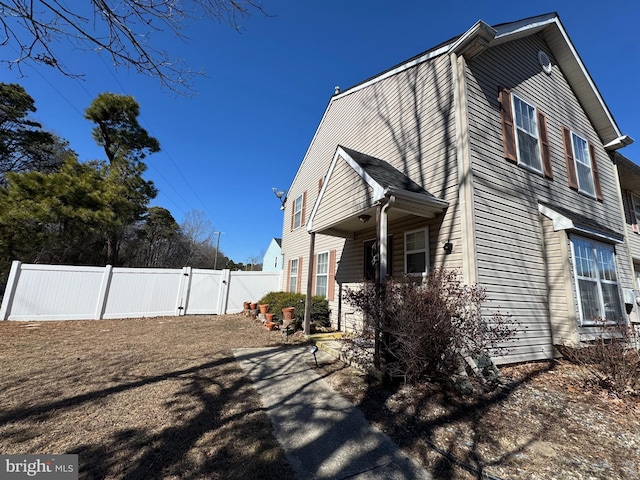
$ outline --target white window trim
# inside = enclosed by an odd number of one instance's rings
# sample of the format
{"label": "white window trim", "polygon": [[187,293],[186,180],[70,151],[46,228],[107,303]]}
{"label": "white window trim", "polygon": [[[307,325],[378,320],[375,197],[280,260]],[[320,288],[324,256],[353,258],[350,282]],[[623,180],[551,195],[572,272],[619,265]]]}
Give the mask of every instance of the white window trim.
{"label": "white window trim", "polygon": [[[316,256],[316,264],[315,282],[314,295],[320,295],[318,292],[318,277],[325,277],[327,281],[326,282],[326,291],[323,296],[327,299],[329,288],[329,270],[330,266],[329,264],[330,260],[330,256],[329,251],[319,252]],[[318,270],[319,263],[319,259],[321,255],[326,255],[327,261],[327,268],[326,273],[319,273]]]}
{"label": "white window trim", "polygon": [[[301,194],[295,198],[293,207],[294,209],[293,217],[294,219],[294,223],[293,228],[296,229],[302,227],[302,220],[303,200],[304,202],[303,195],[305,194]],[[299,200],[299,209],[297,209]]]}
{"label": "white window trim", "polygon": [[[571,139],[571,145],[572,153],[576,175],[576,179],[578,184],[578,192],[588,196],[592,198],[596,199],[596,193],[594,177],[593,172],[593,165],[594,159],[591,158],[591,154],[589,148],[589,142],[586,137],[583,136],[570,129]],[[591,186],[593,193],[583,189],[581,185],[580,180],[579,169],[578,164],[587,166],[586,165],[578,161],[577,155],[574,146],[574,136],[585,142],[586,146],[586,152],[589,162],[589,170],[591,182]]]}
{"label": "white window trim", "polygon": [[[407,262],[407,258],[408,254],[412,253],[416,253],[425,252],[425,268],[424,272],[428,272],[430,267],[430,256],[429,235],[429,231],[427,226],[422,228],[416,229],[404,232],[404,242],[403,246],[404,250],[404,271],[405,275],[418,276],[422,275],[422,272],[407,273],[408,268]],[[424,230],[425,238],[425,249],[413,250],[407,250],[407,235],[414,233],[419,232]]]}
{"label": "white window trim", "polygon": [[[574,283],[576,291],[576,297],[578,305],[579,317],[579,326],[592,326],[597,325],[596,321],[585,318],[583,313],[582,302],[579,284],[579,280],[582,279],[589,281],[593,281],[593,279],[579,276],[576,264],[576,254],[573,239],[578,239],[590,242],[594,244],[607,246],[613,249],[612,245],[576,235],[571,235],[571,243],[572,266],[574,273]],[[620,284],[618,280],[614,281],[601,279],[599,268],[597,268],[597,258],[596,260],[596,282],[601,312],[599,313],[604,314],[604,305],[602,287],[602,283],[609,284],[613,284],[617,285],[618,294],[620,294]],[[614,248],[614,265],[616,272],[616,278],[618,278],[618,273],[615,250]],[[614,319],[606,323],[613,324],[617,323]],[[621,304],[620,306],[623,317],[624,311]]]}
{"label": "white window trim", "polygon": [[[293,293],[297,293],[297,287],[299,272],[299,259],[295,258],[290,260],[289,273],[289,285],[288,292]],[[295,264],[295,275],[293,275],[294,266]]]}
{"label": "white window trim", "polygon": [[[542,153],[542,146],[540,143],[540,127],[538,124],[538,110],[536,106],[521,96],[511,92],[512,98],[511,104],[515,142],[516,146],[517,164],[522,167],[533,172],[544,175]],[[537,145],[538,160],[540,164],[540,169],[538,169],[533,166],[526,163],[521,159],[519,138],[518,131],[521,130],[527,135],[531,136],[530,133],[518,127],[517,115],[515,98],[516,98],[527,105],[533,108],[534,114],[533,112],[536,128],[535,137]]]}

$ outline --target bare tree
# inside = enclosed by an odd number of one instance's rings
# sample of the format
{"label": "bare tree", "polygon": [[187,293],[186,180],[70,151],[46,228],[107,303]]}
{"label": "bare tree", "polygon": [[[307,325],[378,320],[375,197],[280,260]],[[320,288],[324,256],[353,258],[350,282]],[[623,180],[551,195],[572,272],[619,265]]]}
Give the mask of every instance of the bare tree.
{"label": "bare tree", "polygon": [[266,15],[258,0],[91,0],[87,2],[58,0],[9,0],[0,2],[0,46],[11,46],[18,57],[10,57],[12,51],[5,48],[0,62],[19,68],[24,62],[32,61],[50,66],[69,76],[82,76],[77,72],[72,72],[65,67],[58,49],[59,43],[66,41],[76,48],[93,50],[106,53],[114,65],[132,68],[139,72],[159,79],[161,85],[182,94],[190,89],[189,80],[194,73],[182,60],[170,58],[167,52],[155,48],[149,41],[153,33],[169,32],[181,40],[187,38],[182,32],[185,20],[190,19],[197,20],[206,18],[226,24],[239,31],[242,22],[256,12]]}

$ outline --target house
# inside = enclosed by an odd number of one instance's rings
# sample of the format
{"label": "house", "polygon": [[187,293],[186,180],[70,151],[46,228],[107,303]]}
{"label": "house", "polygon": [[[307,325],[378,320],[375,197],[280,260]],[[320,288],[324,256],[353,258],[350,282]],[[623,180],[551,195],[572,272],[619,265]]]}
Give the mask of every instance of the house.
{"label": "house", "polygon": [[[633,302],[637,305],[640,305],[640,192],[640,167],[621,154],[617,152],[613,155],[613,160],[617,169],[621,192],[621,199],[623,206],[627,252],[627,256],[630,262],[629,268],[632,270],[634,295]],[[635,306],[630,314],[631,321],[640,327],[640,308]]]}
{"label": "house", "polygon": [[343,290],[377,274],[380,279],[421,274],[433,266],[460,270],[464,282],[485,287],[489,301],[487,311],[508,312],[520,331],[503,363],[544,359],[554,355],[554,343],[576,343],[593,337],[598,317],[626,321],[630,290],[634,285],[633,261],[625,244],[625,219],[613,154],[633,140],[621,132],[556,14],[552,13],[491,27],[481,20],[461,35],[341,92],[336,88],[287,194],[282,241],[284,260],[283,290],[326,296],[330,303],[334,326],[348,329],[352,308],[341,301]]}
{"label": "house", "polygon": [[277,272],[282,271],[283,267],[283,257],[281,245],[281,238],[272,238],[272,239],[264,255],[263,259],[262,270],[268,272]]}

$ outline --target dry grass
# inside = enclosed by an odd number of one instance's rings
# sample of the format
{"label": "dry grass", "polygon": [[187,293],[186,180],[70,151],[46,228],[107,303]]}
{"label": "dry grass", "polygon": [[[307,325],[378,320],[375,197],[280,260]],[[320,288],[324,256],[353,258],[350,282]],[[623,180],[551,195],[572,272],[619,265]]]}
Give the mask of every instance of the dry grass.
{"label": "dry grass", "polygon": [[234,360],[232,349],[239,347],[262,347],[283,343],[280,332],[269,332],[248,318],[237,316],[197,316],[119,320],[24,323],[20,322],[0,322],[0,359],[3,369],[0,385],[0,452],[22,454],[79,453],[80,478],[150,478],[229,479],[268,478],[293,479],[293,472],[273,434],[273,429],[257,394]]}
{"label": "dry grass", "polygon": [[[0,382],[0,453],[78,453],[82,479],[294,479],[293,473],[257,395],[233,357],[233,348],[278,345],[284,341],[280,332],[271,332],[243,316],[190,316],[148,319],[25,323],[0,321],[0,361],[4,369]],[[611,397],[589,384],[578,368],[567,363],[535,364],[501,369],[510,381],[502,392],[470,401],[447,395],[430,385],[391,390],[370,382],[356,371],[336,361],[317,370],[337,390],[352,400],[374,424],[383,430],[434,474],[435,479],[465,479],[480,478],[462,467],[472,467],[505,479],[640,479],[640,402],[636,399]]]}

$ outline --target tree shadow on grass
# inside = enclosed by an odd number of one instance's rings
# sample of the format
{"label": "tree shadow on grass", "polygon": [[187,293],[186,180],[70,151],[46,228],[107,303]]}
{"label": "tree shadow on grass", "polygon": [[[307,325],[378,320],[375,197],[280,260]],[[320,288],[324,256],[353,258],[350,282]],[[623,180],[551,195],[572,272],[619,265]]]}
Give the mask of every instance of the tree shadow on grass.
{"label": "tree shadow on grass", "polygon": [[150,414],[151,421],[146,427],[138,421],[135,426],[127,425],[127,411],[121,411],[110,420],[118,424],[97,441],[82,441],[82,432],[74,431],[71,425],[66,426],[75,437],[67,453],[79,454],[80,478],[92,479],[105,478],[139,479],[172,478],[204,478],[217,479],[274,478],[293,479],[293,472],[286,460],[282,449],[274,438],[271,425],[249,380],[245,377],[232,356],[225,356],[216,360],[180,369],[37,405],[11,409],[0,414],[0,427],[17,422],[25,423],[29,429],[46,429],[70,418],[79,407],[84,407],[90,416],[99,416],[101,407],[119,395],[140,393],[140,402],[145,402],[150,388],[164,388],[165,384],[173,382],[169,387],[175,391],[171,396],[163,399],[153,412],[145,412],[144,406],[136,409],[136,414]]}

